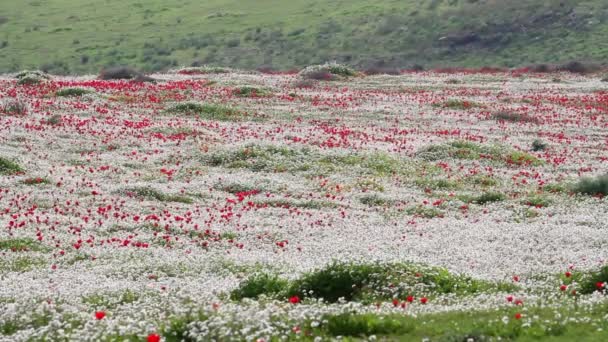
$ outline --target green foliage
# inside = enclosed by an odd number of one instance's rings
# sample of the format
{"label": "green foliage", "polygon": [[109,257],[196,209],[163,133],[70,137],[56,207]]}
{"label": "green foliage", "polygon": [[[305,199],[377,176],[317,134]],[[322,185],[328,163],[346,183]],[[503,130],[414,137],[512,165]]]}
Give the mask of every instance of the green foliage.
{"label": "green foliage", "polygon": [[257,298],[261,295],[264,295],[268,297],[285,297],[289,289],[289,281],[280,278],[276,275],[272,275],[267,273],[255,273],[241,283],[238,288],[231,292],[231,298],[234,300],[240,300],[244,298]]}
{"label": "green foliage", "polygon": [[372,194],[370,195],[366,195],[360,198],[359,201],[363,204],[371,207],[376,206],[385,206],[391,203],[392,203],[392,201],[376,194]]}
{"label": "green foliage", "polygon": [[241,97],[266,97],[271,95],[271,92],[268,90],[254,87],[246,86],[244,87],[236,88],[233,92],[236,96]]}
{"label": "green foliage", "polygon": [[90,93],[91,91],[81,88],[62,88],[56,92],[56,96],[63,97],[82,96],[82,95]]}
{"label": "green foliage", "polygon": [[10,239],[0,240],[0,251],[13,251],[17,252],[22,251],[48,251],[48,248],[44,246],[37,241],[27,238],[16,238]]}
{"label": "green foliage", "polygon": [[329,335],[334,336],[366,337],[373,335],[398,335],[405,334],[413,330],[413,322],[409,323],[396,317],[386,316],[380,316],[373,314],[346,314],[328,315],[323,318],[328,322],[323,327]]}
{"label": "green foliage", "polygon": [[243,119],[244,115],[235,108],[223,105],[215,104],[202,104],[190,102],[186,102],[177,104],[167,110],[167,112],[177,114],[198,115],[201,119],[224,121],[234,121]]}
{"label": "green foliage", "polygon": [[178,195],[168,195],[157,190],[151,187],[134,187],[132,188],[127,188],[122,192],[130,195],[134,195],[138,197],[143,198],[150,200],[155,200],[163,202],[175,202],[189,204],[193,203],[192,199],[186,196]]}
{"label": "green foliage", "polygon": [[543,142],[543,141],[539,139],[535,139],[532,144],[532,151],[534,151],[536,152],[545,150],[547,148],[547,144]]}
{"label": "green foliage", "polygon": [[605,266],[594,272],[590,272],[588,276],[580,283],[579,292],[582,294],[588,294],[597,291],[608,293],[608,266]]}
{"label": "green foliage", "polygon": [[528,114],[524,113],[513,112],[507,111],[500,111],[493,114],[492,118],[499,121],[515,122],[520,123],[518,122],[531,123],[539,123],[538,119],[533,117]]}
{"label": "green foliage", "polygon": [[12,161],[2,157],[0,157],[0,175],[10,175],[17,174],[25,172],[24,171],[21,166],[20,166],[16,163]]}
{"label": "green foliage", "polygon": [[38,257],[20,256],[16,258],[6,258],[0,259],[0,273],[21,272],[26,272],[44,265],[46,261],[42,258]]}
{"label": "green foliage", "polygon": [[408,208],[407,210],[407,214],[430,219],[437,217],[443,217],[444,213],[440,210],[432,207],[427,207],[422,205],[418,205],[418,206]]}
{"label": "green foliage", "polygon": [[2,103],[0,106],[0,116],[1,114],[12,115],[26,115],[27,113],[27,105],[25,102],[18,100],[13,100]]}
{"label": "green foliage", "polygon": [[472,101],[461,100],[455,99],[451,99],[441,104],[437,104],[433,105],[436,107],[440,107],[457,110],[464,110],[478,107],[482,107],[482,105]]}
{"label": "green foliage", "polygon": [[481,205],[484,205],[488,203],[499,202],[504,200],[506,196],[502,193],[496,192],[485,192],[480,195],[472,198],[471,202]]}
{"label": "green foliage", "polygon": [[535,207],[540,208],[549,206],[551,204],[551,200],[543,196],[538,195],[534,195],[524,200],[524,204],[526,205]]}
{"label": "green foliage", "polygon": [[492,283],[475,279],[462,275],[454,275],[443,269],[403,263],[349,263],[333,262],[325,267],[305,274],[291,281],[283,280],[276,276],[264,273],[257,273],[244,280],[237,289],[231,293],[232,299],[255,298],[263,294],[272,298],[285,299],[295,295],[301,298],[315,298],[330,302],[336,302],[341,298],[350,301],[372,302],[378,300],[389,300],[393,298],[401,298],[410,295],[422,296],[423,295],[432,296],[451,293],[458,295],[463,295],[491,291],[510,291],[516,289],[513,285],[501,283]]}
{"label": "green foliage", "polygon": [[299,76],[304,79],[310,79],[330,81],[333,80],[344,79],[358,75],[358,73],[353,69],[347,66],[339,64],[334,62],[335,63],[328,63],[320,65],[312,65],[307,67],[300,71]]}
{"label": "green foliage", "polygon": [[608,195],[608,174],[604,174],[593,178],[587,177],[582,179],[577,183],[573,187],[573,191],[582,194],[595,196],[598,195],[604,196]]}

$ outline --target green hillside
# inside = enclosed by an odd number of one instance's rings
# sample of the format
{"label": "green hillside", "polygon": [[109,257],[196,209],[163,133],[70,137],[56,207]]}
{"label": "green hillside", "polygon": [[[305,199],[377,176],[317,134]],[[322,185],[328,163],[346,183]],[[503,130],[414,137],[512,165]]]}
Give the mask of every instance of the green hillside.
{"label": "green hillside", "polygon": [[25,0],[0,2],[0,72],[31,68],[40,68],[56,73],[73,73],[96,72],[103,66],[122,64],[136,66],[148,71],[195,63],[250,68],[265,66],[281,69],[297,68],[310,64],[333,60],[363,67],[377,65],[406,67],[416,63],[426,66],[470,66],[489,65],[512,66],[543,62],[560,62],[573,59],[603,61],[608,55],[608,3],[603,0],[351,0],[330,1],[320,0],[209,0],[205,1],[135,0]]}

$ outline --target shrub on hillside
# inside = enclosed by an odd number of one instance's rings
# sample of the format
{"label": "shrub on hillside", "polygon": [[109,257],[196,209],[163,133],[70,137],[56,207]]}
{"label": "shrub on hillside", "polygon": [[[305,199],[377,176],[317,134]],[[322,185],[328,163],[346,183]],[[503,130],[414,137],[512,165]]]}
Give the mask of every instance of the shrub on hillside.
{"label": "shrub on hillside", "polygon": [[322,80],[328,81],[342,79],[350,77],[357,76],[358,74],[355,70],[347,66],[339,64],[334,62],[335,63],[328,63],[321,65],[315,65],[309,66],[304,69],[299,73],[300,77],[305,79]]}
{"label": "shrub on hillside", "polygon": [[18,81],[17,84],[22,85],[34,85],[50,79],[49,75],[42,71],[36,70],[31,71],[25,70],[16,74],[15,77]]}
{"label": "shrub on hillside", "polygon": [[122,66],[118,67],[113,67],[107,68],[102,70],[98,78],[104,80],[130,79],[133,79],[140,75],[140,73],[134,69],[129,67]]}
{"label": "shrub on hillside", "polygon": [[574,185],[574,191],[578,193],[595,196],[608,196],[608,172],[607,174],[601,175],[594,178],[589,177],[581,179],[578,183]]}

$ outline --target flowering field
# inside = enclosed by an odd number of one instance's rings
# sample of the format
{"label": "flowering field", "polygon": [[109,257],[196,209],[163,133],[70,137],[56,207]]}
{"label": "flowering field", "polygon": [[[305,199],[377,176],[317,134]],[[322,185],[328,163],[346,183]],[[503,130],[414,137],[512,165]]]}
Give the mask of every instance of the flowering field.
{"label": "flowering field", "polygon": [[599,78],[563,74],[493,73],[410,73],[397,76],[367,76],[331,81],[304,81],[297,75],[272,75],[252,73],[202,73],[187,71],[155,75],[156,83],[36,76],[31,83],[7,74],[0,81],[0,341],[72,340],[111,341],[246,340],[250,341],[364,339],[453,341],[495,339],[608,340],[608,266],[608,206],[605,174],[608,164],[608,91]]}

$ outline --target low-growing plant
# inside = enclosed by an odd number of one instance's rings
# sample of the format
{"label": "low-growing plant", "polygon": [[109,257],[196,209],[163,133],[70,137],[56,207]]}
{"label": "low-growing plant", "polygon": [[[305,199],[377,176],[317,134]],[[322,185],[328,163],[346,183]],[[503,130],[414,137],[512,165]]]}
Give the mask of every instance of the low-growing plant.
{"label": "low-growing plant", "polygon": [[470,109],[471,108],[482,107],[481,105],[475,102],[471,101],[455,99],[449,99],[443,103],[433,104],[434,107],[439,107],[451,109],[462,110]]}
{"label": "low-growing plant", "polygon": [[27,185],[49,184],[50,182],[48,179],[39,177],[35,177],[33,178],[27,178],[21,182],[24,184]]}
{"label": "low-growing plant", "polygon": [[411,207],[406,210],[407,214],[412,215],[419,217],[430,219],[437,217],[443,217],[444,213],[440,210],[436,208],[423,206],[424,205],[420,205],[412,207]]}
{"label": "low-growing plant", "polygon": [[232,291],[230,296],[234,300],[239,300],[245,298],[257,298],[262,295],[269,297],[285,297],[289,289],[289,281],[280,278],[276,275],[265,273],[255,273],[248,278],[241,282],[238,288]]}
{"label": "low-growing plant", "polygon": [[124,66],[119,66],[117,67],[111,67],[103,69],[99,74],[98,78],[102,80],[113,80],[130,79],[134,79],[141,73],[133,68]]}
{"label": "low-growing plant", "polygon": [[573,186],[573,191],[578,193],[595,196],[608,196],[608,174],[604,174],[593,178],[589,177],[583,178],[577,183]]}
{"label": "low-growing plant", "polygon": [[202,104],[191,102],[186,102],[177,104],[167,110],[170,113],[178,113],[191,115],[194,114],[204,119],[224,121],[231,121],[244,119],[245,115],[236,109],[225,105],[213,104]]}
{"label": "low-growing plant", "polygon": [[475,203],[480,205],[484,205],[490,203],[503,201],[505,199],[505,195],[501,193],[497,192],[486,192],[478,196],[471,198],[470,202]]}
{"label": "low-growing plant", "polygon": [[178,195],[168,195],[157,190],[151,187],[136,187],[132,188],[124,189],[123,193],[129,195],[147,199],[151,200],[155,200],[163,202],[175,202],[189,204],[193,203],[192,199],[186,196]]}
{"label": "low-growing plant", "polygon": [[374,206],[385,206],[391,203],[392,201],[376,194],[372,194],[370,195],[366,195],[360,198],[359,200],[362,204],[373,207]]}
{"label": "low-growing plant", "polygon": [[3,175],[10,175],[22,173],[24,172],[23,168],[13,161],[10,160],[2,157],[0,157],[0,174]]}
{"label": "low-growing plant", "polygon": [[598,270],[590,272],[584,280],[582,280],[579,286],[579,292],[582,294],[589,294],[597,291],[605,294],[608,293],[608,266],[604,266]]}
{"label": "low-growing plant", "polygon": [[8,239],[0,240],[0,251],[11,251],[15,252],[28,251],[45,251],[48,249],[37,241],[27,238],[14,238],[12,239]]}
{"label": "low-growing plant", "polygon": [[547,144],[541,140],[539,139],[535,139],[532,144],[532,148],[531,149],[536,152],[545,150],[547,148]]}
{"label": "low-growing plant", "polygon": [[519,165],[517,166],[526,165],[539,166],[544,164],[544,162],[536,157],[528,153],[521,151],[514,151],[506,155],[505,160],[507,164],[512,165]]}
{"label": "low-growing plant", "polygon": [[60,97],[64,97],[81,96],[89,93],[92,91],[82,88],[64,88],[59,90],[55,93],[55,95]]}
{"label": "low-growing plant", "polygon": [[246,86],[234,89],[233,94],[240,97],[265,97],[270,96],[271,92],[265,89],[247,86]]}
{"label": "low-growing plant", "polygon": [[512,122],[537,123],[541,122],[537,118],[533,117],[526,113],[521,113],[509,111],[500,111],[493,114],[492,117],[495,120]]}
{"label": "low-growing plant", "polygon": [[22,115],[26,115],[28,111],[28,107],[25,101],[19,100],[10,100],[0,104],[0,114],[20,116]]}
{"label": "low-growing plant", "polygon": [[351,77],[359,75],[355,70],[347,66],[336,63],[325,63],[327,64],[309,66],[303,69],[299,74],[301,78],[306,79],[321,80],[328,81],[341,79],[345,79]]}

